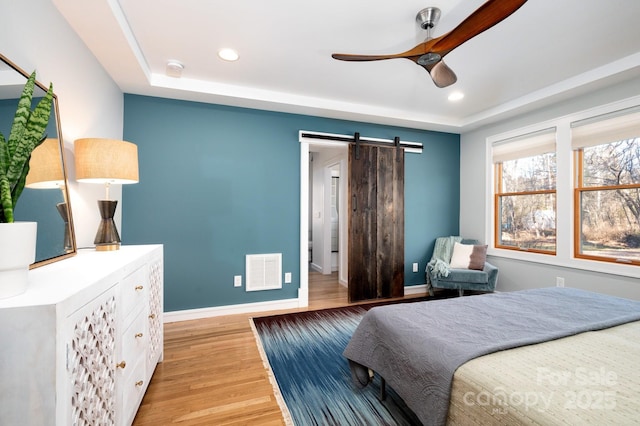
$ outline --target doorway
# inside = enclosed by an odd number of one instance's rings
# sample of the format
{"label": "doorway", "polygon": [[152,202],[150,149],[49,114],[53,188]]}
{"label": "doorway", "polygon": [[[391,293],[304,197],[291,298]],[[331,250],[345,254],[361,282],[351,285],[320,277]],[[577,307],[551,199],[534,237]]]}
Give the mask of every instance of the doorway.
{"label": "doorway", "polygon": [[342,285],[347,285],[347,263],[348,246],[346,212],[347,181],[340,178],[347,175],[348,166],[346,146],[335,147],[315,146],[309,146],[309,177],[308,190],[309,198],[308,202],[309,210],[308,218],[309,232],[309,270],[326,275],[336,272]]}
{"label": "doorway", "polygon": [[[317,149],[328,148],[345,148],[352,142],[368,143],[401,149],[406,153],[422,153],[423,146],[421,142],[402,141],[398,136],[391,140],[385,139],[363,138],[357,132],[353,136],[301,131],[299,132],[300,152],[300,266],[300,285],[298,293],[298,306],[307,308],[309,299],[309,261],[312,254],[309,248],[309,238],[312,227],[312,217],[313,211],[311,207],[310,183],[312,180],[310,174],[310,153]],[[347,160],[340,172],[344,178],[340,180],[341,184],[341,193],[344,200],[349,195],[346,182],[349,175]],[[349,248],[347,243],[347,220],[341,220],[341,226],[344,230],[344,237],[340,239],[340,252],[345,254],[347,261]],[[340,268],[340,273],[346,275],[341,279],[347,286],[349,281],[347,264]],[[341,206],[348,209],[347,202],[342,202]],[[347,218],[347,214],[342,214],[342,218]]]}
{"label": "doorway", "polygon": [[[312,143],[300,141],[300,285],[297,298],[299,307],[308,307],[309,301],[309,272],[311,264],[314,260],[313,239],[313,221],[318,212],[314,212],[312,204],[313,191],[311,186],[314,180],[312,173],[311,160],[318,161],[318,157],[313,152],[326,151],[331,153],[328,158],[337,157],[341,152],[345,152],[344,156],[345,160],[336,159],[326,165],[340,163],[340,175],[346,176],[348,165],[346,159],[347,144],[342,143],[334,143],[328,142]],[[347,273],[346,258],[348,251],[346,234],[347,230],[347,221],[342,219],[339,223],[338,239],[340,258],[338,265],[339,282],[346,287],[348,278]],[[339,216],[346,217],[346,212],[342,213],[347,206],[346,197],[347,192],[346,179],[340,179],[338,193],[340,198],[338,202]],[[331,173],[327,174],[330,182]],[[320,217],[325,217],[323,212]]]}
{"label": "doorway", "polygon": [[[348,234],[349,220],[349,143],[310,143],[301,141],[301,168],[300,179],[301,184],[300,227],[300,287],[298,295],[299,306],[308,306],[308,271],[314,271],[329,275],[337,269],[340,284],[348,288],[350,262],[349,258],[350,238]],[[337,253],[333,253],[337,245],[331,245],[332,218],[337,215],[338,220]]]}

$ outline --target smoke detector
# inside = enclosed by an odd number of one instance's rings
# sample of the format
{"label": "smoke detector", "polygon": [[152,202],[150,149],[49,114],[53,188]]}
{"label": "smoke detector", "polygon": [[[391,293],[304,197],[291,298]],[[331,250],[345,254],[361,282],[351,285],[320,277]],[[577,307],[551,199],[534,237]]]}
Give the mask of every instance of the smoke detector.
{"label": "smoke detector", "polygon": [[166,66],[166,75],[171,77],[180,78],[182,74],[183,68],[184,70],[184,65],[177,61],[169,61]]}

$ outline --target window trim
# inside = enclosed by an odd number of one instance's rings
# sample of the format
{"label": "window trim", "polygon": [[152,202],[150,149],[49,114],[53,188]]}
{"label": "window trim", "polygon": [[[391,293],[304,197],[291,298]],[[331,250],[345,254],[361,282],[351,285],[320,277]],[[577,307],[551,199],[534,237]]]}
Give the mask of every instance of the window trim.
{"label": "window trim", "polygon": [[[640,278],[640,270],[637,266],[620,263],[597,261],[589,259],[576,258],[574,254],[573,233],[575,208],[573,195],[575,175],[572,166],[573,152],[571,148],[571,123],[628,108],[640,107],[640,96],[634,96],[629,98],[555,117],[490,135],[485,138],[485,198],[484,235],[488,245],[488,255],[497,259],[501,258],[534,263],[556,267],[568,268],[637,279]],[[494,190],[495,179],[492,158],[492,146],[495,142],[542,130],[551,127],[557,127],[557,162],[558,172],[556,189],[557,193],[557,225],[556,256],[550,256],[529,252],[495,248],[494,217],[495,213]]]}
{"label": "window trim", "polygon": [[580,148],[573,151],[575,176],[575,183],[573,195],[573,214],[574,218],[572,231],[573,235],[573,256],[577,259],[583,259],[601,262],[607,262],[617,264],[640,266],[640,259],[624,259],[605,256],[600,256],[581,253],[581,226],[582,224],[580,214],[581,210],[581,196],[583,192],[588,192],[623,189],[636,189],[640,188],[640,184],[623,184],[604,186],[584,186],[583,177],[584,179],[584,148]]}
{"label": "window trim", "polygon": [[[491,143],[491,164],[495,178],[493,182],[492,191],[494,199],[493,212],[493,247],[506,250],[535,253],[554,256],[557,251],[557,240],[555,250],[546,250],[501,244],[501,231],[499,215],[500,209],[500,201],[501,197],[532,195],[551,194],[555,195],[557,205],[557,175],[556,179],[556,189],[510,192],[503,192],[503,162],[547,154],[552,147],[557,154],[557,129],[555,125],[497,140]],[[556,231],[557,229],[557,208],[555,208],[556,218]],[[513,148],[516,143],[519,148]]]}

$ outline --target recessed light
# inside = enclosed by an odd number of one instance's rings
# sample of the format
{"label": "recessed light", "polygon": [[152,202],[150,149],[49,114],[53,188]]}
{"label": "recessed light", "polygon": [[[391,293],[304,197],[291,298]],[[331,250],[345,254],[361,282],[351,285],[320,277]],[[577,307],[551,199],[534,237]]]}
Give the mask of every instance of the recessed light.
{"label": "recessed light", "polygon": [[234,61],[238,60],[239,56],[237,52],[235,50],[228,48],[223,48],[225,49],[221,49],[218,53],[218,56],[222,59],[228,61]]}
{"label": "recessed light", "polygon": [[457,92],[453,92],[448,96],[448,100],[451,101],[458,101],[464,98],[464,94],[461,92],[455,91]]}

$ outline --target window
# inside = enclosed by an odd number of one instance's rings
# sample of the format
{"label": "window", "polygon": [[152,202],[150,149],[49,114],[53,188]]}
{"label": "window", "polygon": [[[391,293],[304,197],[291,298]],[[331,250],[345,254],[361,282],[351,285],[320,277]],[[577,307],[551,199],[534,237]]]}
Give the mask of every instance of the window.
{"label": "window", "polygon": [[549,254],[555,254],[556,250],[556,159],[555,128],[553,128],[515,138],[496,142],[492,146],[492,160],[494,165],[495,243],[497,248],[520,250]]}
{"label": "window", "polygon": [[575,173],[574,208],[576,215],[574,234],[574,249],[576,257],[589,259],[633,264],[640,265],[640,109],[626,110],[587,120],[572,123],[572,148],[574,152]]}

